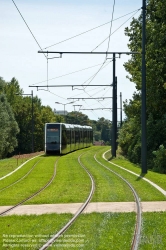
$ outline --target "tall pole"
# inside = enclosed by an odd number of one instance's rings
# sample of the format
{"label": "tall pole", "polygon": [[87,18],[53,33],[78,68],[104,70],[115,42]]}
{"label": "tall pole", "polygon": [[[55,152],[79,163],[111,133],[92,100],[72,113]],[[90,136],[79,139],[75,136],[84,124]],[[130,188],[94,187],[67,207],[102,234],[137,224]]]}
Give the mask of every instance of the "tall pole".
{"label": "tall pole", "polygon": [[147,173],[147,147],[146,122],[146,66],[145,53],[146,33],[146,0],[142,0],[142,94],[141,99],[142,97],[141,115],[141,128],[142,132],[141,137],[142,135],[141,142],[142,140],[141,153],[141,157],[142,173]]}
{"label": "tall pole", "polygon": [[32,154],[34,151],[34,114],[33,101],[33,90],[31,91],[32,103]]}
{"label": "tall pole", "polygon": [[113,106],[112,121],[113,121],[112,128],[112,157],[116,157],[116,145],[117,129],[117,90],[115,72],[115,53],[113,53]]}
{"label": "tall pole", "polygon": [[120,92],[120,128],[122,125],[122,92]]}

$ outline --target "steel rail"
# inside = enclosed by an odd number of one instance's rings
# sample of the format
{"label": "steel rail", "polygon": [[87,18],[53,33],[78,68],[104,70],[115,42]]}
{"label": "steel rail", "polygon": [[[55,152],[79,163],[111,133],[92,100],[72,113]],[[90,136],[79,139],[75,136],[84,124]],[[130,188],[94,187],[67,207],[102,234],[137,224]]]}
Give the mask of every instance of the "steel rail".
{"label": "steel rail", "polygon": [[22,180],[27,176],[29,175],[31,171],[32,171],[39,161],[41,161],[41,158],[40,160],[36,162],[28,172],[22,177],[16,181],[5,187],[1,189],[0,188],[0,192],[14,185]]}
{"label": "steel rail", "polygon": [[[96,159],[96,155],[95,154],[94,158],[98,163],[108,170],[116,175],[124,181],[130,188],[131,189],[134,196],[137,208],[137,211],[136,222],[134,234],[131,246],[131,250],[137,250],[138,248],[139,243],[140,241],[141,225],[141,219],[142,221],[141,212],[141,205],[140,200],[136,192],[130,183],[124,178],[119,174],[103,164]],[[106,158],[105,159],[106,161]]]}
{"label": "steel rail", "polygon": [[47,187],[51,184],[55,177],[56,173],[56,166],[58,162],[59,158],[58,158],[55,163],[54,170],[54,172],[50,180],[39,190],[27,198],[25,199],[13,206],[0,213],[0,216],[2,216],[8,213],[9,212],[22,204],[27,201],[34,197],[41,192]]}
{"label": "steel rail", "polygon": [[78,157],[78,161],[81,166],[82,166],[89,176],[91,181],[91,188],[88,198],[86,200],[79,209],[68,223],[60,230],[49,240],[38,250],[44,250],[46,249],[53,244],[56,240],[58,238],[70,227],[77,218],[83,211],[86,207],[90,201],[94,192],[95,186],[93,178],[91,174],[90,173],[83,164],[82,164],[80,159],[81,157],[84,153],[82,154]]}

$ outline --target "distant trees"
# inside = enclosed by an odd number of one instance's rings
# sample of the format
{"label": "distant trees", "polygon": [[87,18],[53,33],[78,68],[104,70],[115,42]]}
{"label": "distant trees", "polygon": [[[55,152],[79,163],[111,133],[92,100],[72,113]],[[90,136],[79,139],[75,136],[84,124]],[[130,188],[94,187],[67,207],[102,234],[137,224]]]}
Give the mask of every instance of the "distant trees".
{"label": "distant trees", "polygon": [[6,96],[2,92],[3,89],[5,85],[5,83],[1,77],[0,80],[0,92],[1,90],[0,97],[0,142],[1,140],[0,147],[0,158],[6,157],[7,154],[13,152],[15,147],[17,146],[17,141],[16,136],[19,132],[19,128],[14,116],[14,114],[10,105],[7,100]]}
{"label": "distant trees", "polygon": [[88,125],[90,124],[90,120],[89,120],[88,116],[80,112],[74,111],[69,113],[65,116],[65,122],[68,123],[73,124],[86,125],[84,124]]}
{"label": "distant trees", "polygon": [[[166,173],[166,165],[159,168],[159,159],[163,161],[165,151],[166,145],[166,88],[165,90],[166,82],[166,48],[165,44],[166,40],[166,14],[165,16],[166,0],[160,0],[156,1],[152,0],[148,0],[147,13],[146,33],[147,38],[146,49],[146,63],[147,73],[146,77],[147,83],[147,137],[148,167]],[[127,118],[119,134],[119,143],[125,155],[132,161],[140,164],[141,159],[140,155],[141,149],[141,79],[141,56],[136,55],[132,55],[131,59],[124,65],[129,74],[128,78],[135,83],[137,92],[133,94],[133,99],[124,103],[124,109]],[[140,15],[138,19],[133,19],[130,25],[130,27],[125,29],[125,33],[129,38],[129,42],[128,46],[131,51],[136,51],[141,52],[141,39],[142,15]],[[157,156],[158,160],[155,160]]]}
{"label": "distant trees", "polygon": [[[12,77],[11,81],[7,82],[0,78],[0,136],[1,140],[0,149],[0,158],[8,156],[12,154],[19,154],[28,153],[32,152],[32,96],[24,96],[24,93],[16,79]],[[111,123],[107,119],[101,118],[97,121],[90,120],[87,115],[83,114],[84,113],[74,111],[69,113],[65,116],[55,115],[50,106],[43,106],[40,99],[36,95],[33,98],[34,129],[34,151],[40,151],[44,149],[44,124],[51,122],[64,122],[72,124],[89,125],[93,127],[94,135],[94,139],[99,141],[103,141],[108,144],[110,144],[110,133]]]}
{"label": "distant trees", "polygon": [[[4,118],[4,114],[1,107],[0,112],[0,116],[2,117],[1,121],[5,121],[2,123],[5,124],[6,130],[1,126],[2,137],[5,141],[4,146],[7,142],[7,138],[10,137],[10,141],[13,142],[10,146],[10,148],[6,148],[5,155],[12,152],[16,154],[21,153],[27,153],[32,152],[32,100],[31,96],[26,96],[22,95],[23,91],[20,87],[18,82],[14,77],[10,82],[6,82],[0,77],[0,92],[2,97],[1,100],[1,104],[3,102],[8,109],[8,113],[10,113],[10,118],[12,121],[12,125]],[[55,116],[53,110],[48,106],[42,106],[41,101],[36,95],[33,99],[34,113],[34,151],[40,151],[44,149],[44,124],[47,122],[55,122]],[[17,129],[18,130],[14,131],[13,126],[17,124]],[[9,133],[10,126],[12,130],[11,133]],[[12,132],[13,137],[10,136]]]}

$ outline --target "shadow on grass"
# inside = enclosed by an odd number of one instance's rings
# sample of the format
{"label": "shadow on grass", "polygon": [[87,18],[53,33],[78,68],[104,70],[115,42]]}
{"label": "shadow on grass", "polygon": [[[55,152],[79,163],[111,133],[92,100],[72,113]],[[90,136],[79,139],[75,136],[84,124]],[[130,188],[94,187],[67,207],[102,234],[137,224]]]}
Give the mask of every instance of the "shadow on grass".
{"label": "shadow on grass", "polygon": [[114,159],[114,157],[112,156],[110,157],[106,160],[110,161]]}
{"label": "shadow on grass", "polygon": [[136,181],[140,181],[142,178],[146,176],[146,174],[145,173],[141,173],[140,176],[139,175],[136,179]]}

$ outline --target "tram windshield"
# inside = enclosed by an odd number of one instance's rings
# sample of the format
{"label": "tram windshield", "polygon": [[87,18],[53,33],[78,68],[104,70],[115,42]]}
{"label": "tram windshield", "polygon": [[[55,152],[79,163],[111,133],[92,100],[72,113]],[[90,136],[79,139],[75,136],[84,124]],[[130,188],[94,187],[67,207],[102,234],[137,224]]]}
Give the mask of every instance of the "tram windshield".
{"label": "tram windshield", "polygon": [[58,126],[54,124],[47,124],[46,135],[46,143],[55,144],[61,143],[60,142],[60,130],[59,126]]}

